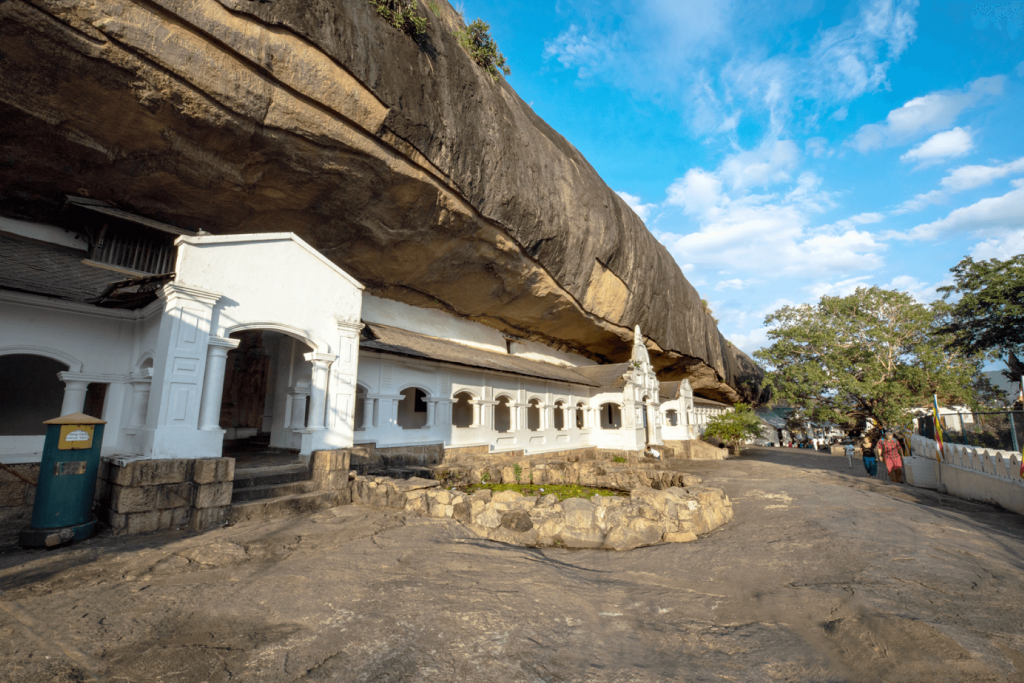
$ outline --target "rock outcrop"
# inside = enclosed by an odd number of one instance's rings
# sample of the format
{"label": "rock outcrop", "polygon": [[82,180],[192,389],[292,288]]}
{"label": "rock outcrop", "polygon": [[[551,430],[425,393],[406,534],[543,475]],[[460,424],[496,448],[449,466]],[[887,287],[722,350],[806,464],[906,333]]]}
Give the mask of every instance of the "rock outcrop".
{"label": "rock outcrop", "polygon": [[421,45],[383,21],[368,2],[357,0],[0,0],[0,212],[9,216],[53,221],[62,193],[89,195],[173,224],[218,233],[294,231],[380,295],[421,306],[440,307],[522,337],[614,362],[628,359],[632,326],[641,325],[662,378],[688,377],[701,395],[728,401],[757,398],[760,372],[750,359],[726,342],[671,256],[572,145],[536,116],[504,80],[494,81],[466,55],[451,35],[461,20],[444,0],[437,15],[425,7],[427,38]]}

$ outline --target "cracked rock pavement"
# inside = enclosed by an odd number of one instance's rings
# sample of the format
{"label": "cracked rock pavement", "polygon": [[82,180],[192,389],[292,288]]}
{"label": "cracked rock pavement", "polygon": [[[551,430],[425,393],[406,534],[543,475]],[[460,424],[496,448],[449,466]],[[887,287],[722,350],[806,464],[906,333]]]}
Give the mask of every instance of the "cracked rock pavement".
{"label": "cracked rock pavement", "polygon": [[0,567],[0,681],[265,682],[302,681],[1024,681],[1024,518],[989,506],[919,489],[848,476],[828,455],[779,449],[752,449],[729,461],[677,463],[673,466],[725,489],[734,506],[736,519],[694,543],[662,545],[625,552],[519,548],[479,539],[456,522],[351,506],[295,517],[252,521],[200,535],[172,531],[129,539],[103,536],[57,551],[24,551],[11,546],[17,528],[4,530]]}

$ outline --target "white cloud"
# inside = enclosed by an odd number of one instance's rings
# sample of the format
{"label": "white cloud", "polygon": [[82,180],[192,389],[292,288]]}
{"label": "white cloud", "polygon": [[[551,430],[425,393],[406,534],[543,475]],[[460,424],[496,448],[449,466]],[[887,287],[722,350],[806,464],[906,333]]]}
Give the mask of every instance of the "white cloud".
{"label": "white cloud", "polygon": [[[544,57],[576,72],[579,79],[600,78],[616,86],[647,95],[668,95],[677,101],[695,130],[703,134],[733,134],[742,115],[768,111],[773,134],[779,137],[792,115],[794,100],[820,100],[837,121],[846,117],[845,104],[868,92],[885,87],[888,70],[916,37],[918,0],[859,0],[857,12],[834,26],[822,28],[807,42],[765,59],[778,47],[765,39],[770,29],[787,27],[820,11],[815,2],[774,3],[767,6],[748,0],[720,0],[711,3],[694,0],[609,0],[605,3],[569,2],[579,19],[544,47]],[[817,110],[808,114],[812,119],[823,113]]]}
{"label": "white cloud", "polygon": [[859,276],[857,277],[849,278],[836,282],[821,282],[815,283],[804,288],[811,296],[813,300],[818,300],[823,296],[835,296],[844,297],[854,293],[857,288],[866,286],[866,281],[871,276]]}
{"label": "white cloud", "polygon": [[850,218],[851,221],[861,224],[868,224],[880,222],[885,218],[884,214],[873,212],[868,213],[864,213],[856,215]]}
{"label": "white cloud", "polygon": [[749,355],[761,348],[769,345],[768,333],[769,329],[765,327],[761,327],[753,329],[746,333],[735,332],[724,336],[735,346]]}
{"label": "white cloud", "polygon": [[937,283],[931,284],[921,281],[914,277],[906,275],[895,276],[889,283],[882,285],[883,288],[901,291],[909,293],[920,303],[928,303],[937,299],[941,296],[937,291],[938,288],[952,283],[952,278],[948,277]]}
{"label": "white cloud", "polygon": [[645,223],[649,217],[652,210],[658,206],[651,203],[646,204],[642,203],[641,198],[622,191],[616,191],[616,194],[622,198],[626,203]]}
{"label": "white cloud", "polygon": [[924,142],[905,153],[899,158],[905,163],[918,163],[917,169],[943,162],[948,159],[959,157],[967,154],[975,148],[970,129],[957,127],[947,131],[937,133]]}
{"label": "white cloud", "polygon": [[833,156],[833,151],[829,146],[827,138],[821,137],[811,137],[805,143],[805,154],[814,158],[824,158]]}
{"label": "white cloud", "polygon": [[1024,229],[1012,230],[1005,235],[980,242],[973,247],[970,254],[974,259],[979,260],[997,259],[1002,260],[1024,253]]}
{"label": "white cloud", "polygon": [[973,233],[990,238],[1000,238],[1006,233],[1024,228],[1024,180],[1013,180],[1015,189],[1002,196],[986,198],[968,206],[956,209],[944,218],[930,223],[918,225],[907,233],[891,235],[895,237],[912,240],[930,240],[949,234]]}
{"label": "white cloud", "polygon": [[792,140],[769,140],[753,150],[747,150],[736,153],[726,158],[721,165],[718,175],[736,191],[755,187],[765,187],[790,180],[790,175],[796,168],[800,159],[799,149]]}
{"label": "white cloud", "polygon": [[962,111],[978,104],[988,97],[1001,95],[1006,78],[1002,75],[977,79],[960,91],[937,91],[910,100],[900,107],[889,112],[884,122],[862,126],[854,136],[849,144],[862,153],[881,148],[901,144],[919,135],[939,131],[953,123]]}
{"label": "white cloud", "polygon": [[997,166],[971,165],[957,168],[950,172],[940,183],[945,190],[952,193],[973,189],[990,183],[997,179],[1013,174],[1024,172],[1024,156],[1016,160]]}
{"label": "white cloud", "polygon": [[729,289],[737,290],[742,289],[748,284],[743,279],[729,279],[731,280],[721,281],[714,287],[714,291],[723,291]]}
{"label": "white cloud", "polygon": [[950,171],[940,182],[941,189],[931,191],[917,195],[912,199],[904,202],[891,213],[898,215],[918,211],[930,205],[943,203],[947,201],[950,195],[980,187],[1001,178],[1019,173],[1024,173],[1024,156],[1013,161],[1000,165],[993,166],[973,165],[959,167]]}
{"label": "white cloud", "polygon": [[844,106],[838,109],[832,114],[830,118],[837,121],[845,121],[848,116],[848,107]]}
{"label": "white cloud", "polygon": [[704,214],[729,199],[722,194],[722,182],[716,175],[698,168],[691,169],[681,178],[675,180],[667,189],[667,195],[666,204],[683,207],[684,212],[689,215],[699,215]]}

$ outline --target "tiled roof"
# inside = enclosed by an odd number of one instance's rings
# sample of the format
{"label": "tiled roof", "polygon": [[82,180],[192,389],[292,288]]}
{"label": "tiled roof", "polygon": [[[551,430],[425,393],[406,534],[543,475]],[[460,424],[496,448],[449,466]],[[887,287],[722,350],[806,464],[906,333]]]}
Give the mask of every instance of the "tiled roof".
{"label": "tiled roof", "polygon": [[694,404],[700,404],[714,406],[724,407],[728,408],[733,407],[728,404],[719,402],[696,395],[694,395]]}
{"label": "tiled roof", "polygon": [[663,401],[673,400],[679,397],[680,388],[682,381],[663,382],[660,385],[659,393],[660,397]]}
{"label": "tiled roof", "polygon": [[83,302],[99,297],[110,283],[125,280],[125,275],[81,263],[87,253],[72,248],[0,234],[0,289],[39,294],[74,301]]}
{"label": "tiled roof", "polygon": [[583,368],[571,368],[481,349],[456,342],[420,334],[377,323],[365,323],[364,336],[369,332],[372,338],[361,341],[359,348],[411,357],[428,359],[465,366],[498,371],[518,375],[593,387],[601,386],[579,372]]}
{"label": "tiled roof", "polygon": [[575,371],[591,380],[595,386],[620,388],[625,386],[624,375],[631,371],[632,366],[628,363],[613,364],[577,367]]}

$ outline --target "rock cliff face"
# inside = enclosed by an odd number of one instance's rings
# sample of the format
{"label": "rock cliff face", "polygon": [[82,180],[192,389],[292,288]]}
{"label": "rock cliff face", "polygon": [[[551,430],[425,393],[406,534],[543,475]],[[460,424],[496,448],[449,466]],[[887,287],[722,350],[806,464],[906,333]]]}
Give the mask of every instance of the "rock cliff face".
{"label": "rock cliff face", "polygon": [[731,401],[756,397],[761,373],[749,358],[726,342],[672,258],[573,146],[537,117],[504,80],[494,81],[466,55],[450,34],[461,21],[443,0],[438,17],[421,4],[429,36],[422,46],[384,22],[366,0],[0,0],[0,211],[14,217],[43,218],[63,193],[90,195],[167,222],[219,234],[260,231],[294,231],[368,286],[373,293],[421,306],[440,307],[522,337],[610,361],[628,360],[632,326],[640,324],[663,379],[687,377],[707,397]]}

